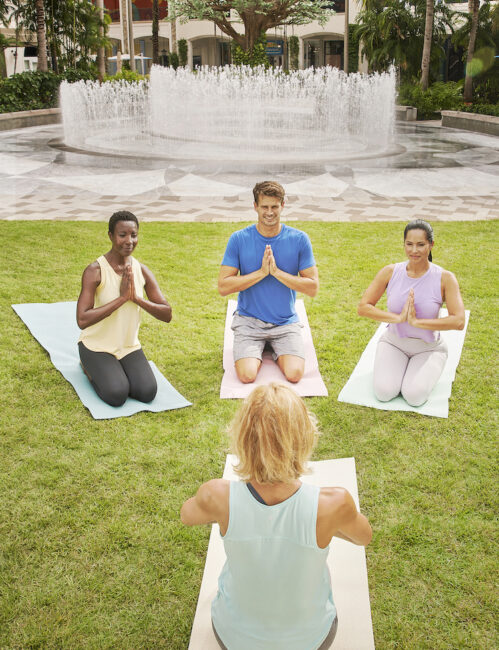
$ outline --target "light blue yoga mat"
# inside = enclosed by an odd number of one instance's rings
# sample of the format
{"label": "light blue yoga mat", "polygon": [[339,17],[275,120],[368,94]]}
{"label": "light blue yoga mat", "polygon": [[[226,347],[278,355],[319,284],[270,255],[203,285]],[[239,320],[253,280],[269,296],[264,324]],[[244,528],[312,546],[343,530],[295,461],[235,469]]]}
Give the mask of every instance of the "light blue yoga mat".
{"label": "light blue yoga mat", "polygon": [[80,331],[76,323],[76,302],[62,302],[58,303],[34,303],[11,305],[26,325],[34,337],[49,353],[52,363],[61,373],[67,381],[71,383],[83,404],[88,408],[94,419],[108,419],[129,416],[141,411],[157,412],[186,407],[191,405],[164,377],[153,362],[149,362],[157,381],[158,389],[155,399],[148,404],[129,398],[121,407],[112,407],[101,400],[98,396],[81,368],[77,345]]}
{"label": "light blue yoga mat", "polygon": [[[338,396],[339,401],[385,410],[410,411],[419,413],[424,415],[447,418],[449,409],[448,403],[456,371],[460,358],[468,324],[470,312],[466,309],[465,316],[465,326],[463,330],[456,330],[442,331],[441,336],[447,342],[449,352],[447,361],[441,376],[425,404],[418,407],[410,406],[401,395],[388,402],[381,402],[375,397],[373,387],[373,371],[377,342],[386,328],[386,324],[381,324],[365,349],[352,374]],[[447,316],[447,309],[441,309],[440,317]]]}

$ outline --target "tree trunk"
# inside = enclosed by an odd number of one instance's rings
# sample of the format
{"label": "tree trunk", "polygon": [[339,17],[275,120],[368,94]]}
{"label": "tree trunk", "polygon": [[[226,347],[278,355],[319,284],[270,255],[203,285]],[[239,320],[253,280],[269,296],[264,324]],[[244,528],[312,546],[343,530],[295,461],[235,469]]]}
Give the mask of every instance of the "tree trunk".
{"label": "tree trunk", "polygon": [[127,17],[128,13],[128,0],[120,0],[120,18],[122,33],[122,54],[128,54],[129,52],[128,43],[129,45],[128,21]]}
{"label": "tree trunk", "polygon": [[349,0],[345,0],[345,18],[344,31],[345,29],[344,38],[344,72],[347,73],[349,72]]}
{"label": "tree trunk", "polygon": [[2,46],[0,49],[0,77],[2,78],[6,78],[7,76],[7,72],[5,56],[5,50]]}
{"label": "tree trunk", "polygon": [[427,90],[429,83],[430,60],[433,28],[434,10],[434,0],[426,0],[426,15],[425,26],[424,43],[421,68],[421,79],[420,84],[423,90]]}
{"label": "tree trunk", "polygon": [[176,23],[176,19],[175,17],[171,23],[171,38],[170,51],[174,53],[177,53],[177,36]]}
{"label": "tree trunk", "polygon": [[47,54],[46,34],[45,23],[45,17],[43,0],[36,0],[35,8],[36,8],[37,41],[38,49],[38,58],[37,69],[41,71],[48,71]]}
{"label": "tree trunk", "polygon": [[[105,48],[100,44],[97,51],[97,60],[99,81],[103,81],[106,74],[106,59]],[[102,23],[99,27],[99,37],[103,40],[104,34],[104,28],[103,24],[104,18],[104,0],[97,0],[96,4],[99,11],[99,15]]]}
{"label": "tree trunk", "polygon": [[465,103],[471,103],[473,98],[473,80],[471,66],[475,48],[478,23],[479,4],[479,0],[469,0],[468,4],[469,6],[469,11],[472,15],[472,20],[466,63],[466,72],[463,98]]}
{"label": "tree trunk", "polygon": [[132,0],[128,0],[128,20],[129,42],[129,53],[130,57],[129,62],[131,71],[135,72],[136,70],[135,60],[134,45],[133,20]]}
{"label": "tree trunk", "polygon": [[159,64],[159,0],[153,0],[152,3],[152,64]]}

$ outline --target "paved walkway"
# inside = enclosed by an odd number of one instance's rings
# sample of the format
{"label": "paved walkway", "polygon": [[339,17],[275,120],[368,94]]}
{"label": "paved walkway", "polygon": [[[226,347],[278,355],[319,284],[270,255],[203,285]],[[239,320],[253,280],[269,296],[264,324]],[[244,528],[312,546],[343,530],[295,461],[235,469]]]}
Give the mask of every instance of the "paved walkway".
{"label": "paved walkway", "polygon": [[254,220],[251,187],[264,176],[275,177],[286,187],[287,202],[283,217],[289,221],[355,221],[406,220],[419,217],[433,221],[490,220],[499,218],[499,138],[440,127],[435,122],[413,125],[399,125],[397,140],[402,149],[401,153],[387,158],[360,160],[317,167],[314,171],[296,169],[274,174],[237,173],[229,169],[210,169],[193,165],[176,166],[167,161],[125,158],[66,152],[52,146],[62,135],[62,126],[39,127],[0,133],[0,220],[36,220],[41,219],[106,221],[117,209],[129,209],[145,221],[194,221],[201,222]]}

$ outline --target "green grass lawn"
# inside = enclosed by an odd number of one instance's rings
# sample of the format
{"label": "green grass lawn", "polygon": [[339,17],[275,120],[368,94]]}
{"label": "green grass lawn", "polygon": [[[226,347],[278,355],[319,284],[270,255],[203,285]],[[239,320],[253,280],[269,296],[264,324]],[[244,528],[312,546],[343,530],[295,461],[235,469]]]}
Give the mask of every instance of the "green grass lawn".
{"label": "green grass lawn", "polygon": [[[76,300],[83,267],[108,249],[105,223],[33,222],[0,222],[2,241],[1,326],[0,545],[0,648],[187,648],[205,557],[210,527],[186,529],[179,522],[179,507],[201,482],[221,475],[227,446],[225,429],[239,402],[219,399],[226,300],[217,294],[217,273],[227,238],[238,224],[142,224],[136,257],[151,267],[173,307],[173,321],[167,325],[144,315],[140,338],[146,353],[193,406],[179,411],[148,413],[107,421],[95,421],[11,308],[12,303]],[[337,402],[337,396],[378,324],[356,316],[357,301],[375,273],[382,265],[403,259],[401,223],[354,224],[308,223],[302,226],[311,236],[322,285],[315,299],[305,298],[321,371],[331,397],[306,399],[317,416],[323,433],[313,459],[352,456],[356,458],[361,506],[375,529],[367,554],[374,631],[377,648],[497,648],[499,641],[495,625],[497,568],[496,554],[497,469],[495,372],[497,367],[497,222],[435,223],[434,261],[456,273],[471,319],[452,394],[449,419],[430,418],[411,413],[386,412]]]}

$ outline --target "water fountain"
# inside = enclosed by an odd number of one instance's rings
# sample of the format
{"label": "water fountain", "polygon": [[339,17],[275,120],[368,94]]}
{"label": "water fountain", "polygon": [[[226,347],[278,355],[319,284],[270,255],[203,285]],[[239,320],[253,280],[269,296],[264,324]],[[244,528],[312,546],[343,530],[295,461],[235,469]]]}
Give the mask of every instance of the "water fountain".
{"label": "water fountain", "polygon": [[180,162],[224,164],[245,168],[313,164],[384,155],[391,152],[394,127],[395,95],[395,76],[393,72],[372,75],[346,74],[335,68],[306,69],[284,74],[283,70],[232,66],[199,68],[194,72],[186,68],[173,69],[153,66],[149,84],[79,82],[61,85],[61,102],[66,145],[77,149],[111,154],[165,159]]}

